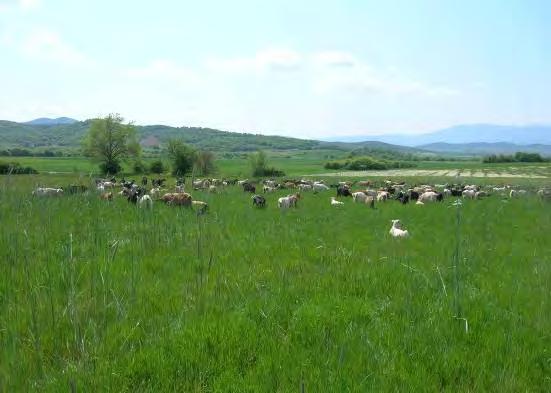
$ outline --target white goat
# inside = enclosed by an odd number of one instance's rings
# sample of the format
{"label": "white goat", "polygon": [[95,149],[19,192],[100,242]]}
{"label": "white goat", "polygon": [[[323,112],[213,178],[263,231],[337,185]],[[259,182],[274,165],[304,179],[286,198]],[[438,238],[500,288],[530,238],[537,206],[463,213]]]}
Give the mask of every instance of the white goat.
{"label": "white goat", "polygon": [[396,219],[392,220],[391,219],[392,225],[392,226],[389,232],[393,237],[408,237],[410,233],[406,230],[402,229],[402,226],[400,220]]}
{"label": "white goat", "polygon": [[152,208],[153,202],[152,198],[148,195],[147,194],[142,196],[141,196],[138,201],[139,207],[142,208]]}

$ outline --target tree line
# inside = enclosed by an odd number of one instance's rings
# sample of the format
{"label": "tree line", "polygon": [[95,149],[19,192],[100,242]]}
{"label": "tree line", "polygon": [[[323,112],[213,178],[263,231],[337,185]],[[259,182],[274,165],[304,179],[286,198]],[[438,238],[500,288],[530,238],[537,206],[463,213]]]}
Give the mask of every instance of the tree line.
{"label": "tree line", "polygon": [[[148,167],[142,160],[141,156],[142,150],[137,137],[136,129],[132,123],[124,123],[124,119],[119,114],[111,114],[106,117],[92,120],[89,130],[82,142],[82,149],[85,155],[99,164],[100,171],[104,174],[116,174],[121,171],[123,162],[133,162],[134,173],[164,173],[167,169],[161,160],[153,161]],[[207,150],[199,150],[179,139],[170,139],[167,145],[166,152],[171,162],[172,175],[183,176],[190,173],[200,176],[210,175],[216,171],[214,154]],[[262,150],[249,155],[252,176],[284,176],[283,172],[267,165],[267,156]]]}
{"label": "tree line", "polygon": [[517,152],[513,155],[500,154],[498,155],[494,154],[483,157],[483,163],[500,163],[523,162],[528,162],[526,163],[535,162],[545,162],[549,160],[545,158],[538,153]]}

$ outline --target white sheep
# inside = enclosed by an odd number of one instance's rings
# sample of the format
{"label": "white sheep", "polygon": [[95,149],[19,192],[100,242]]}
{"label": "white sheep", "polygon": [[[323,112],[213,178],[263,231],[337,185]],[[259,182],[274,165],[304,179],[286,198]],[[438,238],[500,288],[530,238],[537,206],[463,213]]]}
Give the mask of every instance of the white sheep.
{"label": "white sheep", "polygon": [[472,189],[465,189],[462,193],[463,198],[475,199],[477,191],[476,191]]}
{"label": "white sheep", "polygon": [[141,196],[138,201],[139,207],[142,208],[152,208],[153,202],[152,198],[148,195],[147,194],[142,196]]}
{"label": "white sheep", "polygon": [[32,193],[33,196],[45,197],[52,196],[62,196],[64,192],[62,188],[44,188],[40,187],[35,190]]}
{"label": "white sheep", "polygon": [[312,187],[313,187],[314,192],[326,191],[329,190],[329,187],[322,183],[314,183]]}
{"label": "white sheep", "polygon": [[389,232],[393,237],[408,237],[410,233],[406,230],[402,229],[402,226],[400,220],[396,219],[392,220],[391,219],[392,225],[392,226]]}
{"label": "white sheep", "polygon": [[336,198],[335,197],[331,197],[331,203],[330,201],[331,206],[340,206],[344,205],[344,202],[336,200]]}
{"label": "white sheep", "polygon": [[353,201],[356,202],[361,203],[365,203],[367,196],[364,192],[358,191],[360,192],[356,192],[352,193]]}

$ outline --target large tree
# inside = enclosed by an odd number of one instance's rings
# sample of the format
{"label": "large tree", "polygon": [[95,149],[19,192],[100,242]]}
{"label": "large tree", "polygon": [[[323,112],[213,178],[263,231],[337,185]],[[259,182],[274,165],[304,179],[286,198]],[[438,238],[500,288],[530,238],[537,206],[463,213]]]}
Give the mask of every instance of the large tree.
{"label": "large tree", "polygon": [[130,158],[138,158],[141,152],[141,148],[138,142],[135,127],[130,123],[124,124],[121,116],[117,114],[111,114],[104,118],[94,119],[86,136],[83,142],[84,153],[95,161],[100,163],[100,168],[103,173],[107,173],[114,174],[120,172],[122,162]]}
{"label": "large tree", "polygon": [[169,156],[173,162],[173,174],[179,176],[183,176],[187,173],[192,171],[196,158],[196,151],[190,146],[186,144],[181,140],[171,139],[168,143],[168,152]]}
{"label": "large tree", "polygon": [[249,161],[251,168],[251,174],[255,177],[264,176],[267,168],[267,158],[265,152],[259,149],[257,152],[249,155]]}
{"label": "large tree", "polygon": [[209,151],[200,151],[196,153],[195,165],[195,169],[198,174],[204,176],[211,174],[215,171],[215,162],[214,164],[215,157],[213,153]]}

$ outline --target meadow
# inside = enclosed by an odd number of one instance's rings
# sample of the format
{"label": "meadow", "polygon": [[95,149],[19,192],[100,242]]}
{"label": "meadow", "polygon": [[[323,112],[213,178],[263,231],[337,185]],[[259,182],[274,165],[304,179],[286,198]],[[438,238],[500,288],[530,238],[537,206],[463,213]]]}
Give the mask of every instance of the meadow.
{"label": "meadow", "polygon": [[[454,207],[452,198],[435,205],[418,206],[387,202],[373,210],[347,199],[341,208],[329,207],[329,193],[305,194],[297,209],[278,211],[275,200],[285,191],[267,195],[267,209],[253,209],[249,195],[234,186],[216,195],[193,191],[194,198],[209,202],[209,213],[205,215],[156,203],[151,211],[138,209],[119,198],[108,204],[93,194],[50,199],[32,199],[31,191],[36,183],[56,182],[60,184],[89,180],[68,175],[0,177],[0,266],[0,391],[283,391],[319,392],[324,391],[551,391],[551,276],[551,206],[533,196],[511,200],[495,196]],[[400,218],[412,237],[398,240],[389,237],[390,219]]]}

